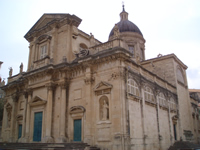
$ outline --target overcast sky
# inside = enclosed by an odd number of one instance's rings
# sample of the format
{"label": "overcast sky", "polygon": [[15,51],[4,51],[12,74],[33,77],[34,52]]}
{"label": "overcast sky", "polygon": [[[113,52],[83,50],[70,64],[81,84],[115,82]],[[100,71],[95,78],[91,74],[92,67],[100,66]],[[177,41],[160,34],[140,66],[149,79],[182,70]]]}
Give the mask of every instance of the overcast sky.
{"label": "overcast sky", "polygon": [[[115,23],[119,22],[120,19],[119,14],[122,10],[122,0],[44,0],[0,0],[0,16],[1,20],[0,27],[0,61],[4,62],[0,70],[1,77],[7,79],[9,72],[9,67],[13,67],[13,75],[18,74],[21,61],[24,65],[24,71],[26,71],[27,67],[29,48],[28,50],[29,43],[25,40],[24,36],[29,30],[44,13],[65,13],[74,14],[83,20],[79,27],[83,31],[88,34],[91,32],[95,37],[102,42],[107,42],[109,34]],[[142,32],[146,42],[145,47],[146,55],[146,59],[154,58],[160,53],[163,55],[174,53],[184,64],[188,66],[187,73],[189,88],[196,88],[200,89],[200,0],[125,0],[125,9],[129,14],[129,20],[136,24]]]}

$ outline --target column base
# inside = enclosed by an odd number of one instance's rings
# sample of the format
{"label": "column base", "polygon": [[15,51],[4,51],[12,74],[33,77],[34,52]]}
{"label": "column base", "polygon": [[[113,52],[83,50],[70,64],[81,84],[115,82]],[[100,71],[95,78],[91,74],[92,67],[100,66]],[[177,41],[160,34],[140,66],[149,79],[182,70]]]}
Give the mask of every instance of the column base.
{"label": "column base", "polygon": [[11,142],[15,142],[14,139],[14,137],[10,137],[8,141]]}
{"label": "column base", "polygon": [[26,137],[23,137],[19,139],[18,142],[21,143],[28,143],[29,141],[30,140]]}
{"label": "column base", "polygon": [[43,138],[42,142],[47,143],[54,143],[54,139],[52,137],[48,136],[47,136]]}
{"label": "column base", "polygon": [[57,140],[58,143],[66,143],[67,142],[67,138],[64,136],[60,136]]}

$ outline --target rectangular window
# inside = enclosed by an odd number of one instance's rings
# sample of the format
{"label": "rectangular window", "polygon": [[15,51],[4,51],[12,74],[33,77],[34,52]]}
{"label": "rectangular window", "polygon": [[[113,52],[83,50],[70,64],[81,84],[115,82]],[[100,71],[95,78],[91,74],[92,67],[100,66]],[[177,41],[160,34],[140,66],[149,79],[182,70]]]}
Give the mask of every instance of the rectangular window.
{"label": "rectangular window", "polygon": [[47,45],[44,45],[40,47],[40,59],[44,58],[47,54]]}
{"label": "rectangular window", "polygon": [[134,46],[129,46],[129,50],[134,56]]}

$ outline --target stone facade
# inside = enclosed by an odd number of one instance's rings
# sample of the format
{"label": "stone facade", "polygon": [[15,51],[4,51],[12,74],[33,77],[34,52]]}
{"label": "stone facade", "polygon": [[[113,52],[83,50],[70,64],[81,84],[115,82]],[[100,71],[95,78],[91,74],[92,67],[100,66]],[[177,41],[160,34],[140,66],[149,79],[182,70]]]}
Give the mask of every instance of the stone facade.
{"label": "stone facade", "polygon": [[160,149],[165,150],[176,141],[181,140],[198,142],[199,132],[195,132],[200,129],[196,122],[191,124],[192,120],[192,110],[185,69],[186,71],[187,67],[173,54],[162,56],[145,61],[145,40],[139,30],[128,21],[128,13],[123,9],[121,15],[121,21],[125,21],[130,26],[137,29],[137,32],[126,30],[121,30],[120,26],[116,24],[113,33],[107,42],[103,43],[95,39],[93,35],[89,35],[78,29],[81,19],[74,15],[66,14],[44,14],[28,32],[24,37],[30,42],[29,51],[29,59],[27,72],[23,72],[23,65],[20,69],[20,73],[14,76],[10,75],[8,82],[3,88],[6,93],[5,100],[2,133],[2,142],[34,142],[57,143],[77,141],[82,141],[91,145],[95,145],[103,149],[116,150],[127,149],[142,150]]}

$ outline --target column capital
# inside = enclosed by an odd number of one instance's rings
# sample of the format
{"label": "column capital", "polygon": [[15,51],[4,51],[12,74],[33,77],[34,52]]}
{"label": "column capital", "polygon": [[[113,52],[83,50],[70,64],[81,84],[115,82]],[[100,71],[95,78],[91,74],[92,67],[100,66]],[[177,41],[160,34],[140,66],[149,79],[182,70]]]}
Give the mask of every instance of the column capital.
{"label": "column capital", "polygon": [[30,87],[29,89],[25,89],[23,93],[25,98],[28,98],[28,95],[32,95],[33,91]]}
{"label": "column capital", "polygon": [[51,83],[48,83],[44,86],[48,88],[48,90],[53,90],[55,88],[56,84],[53,82],[49,82]]}
{"label": "column capital", "polygon": [[16,93],[12,95],[13,102],[17,102],[19,98],[19,93]]}

